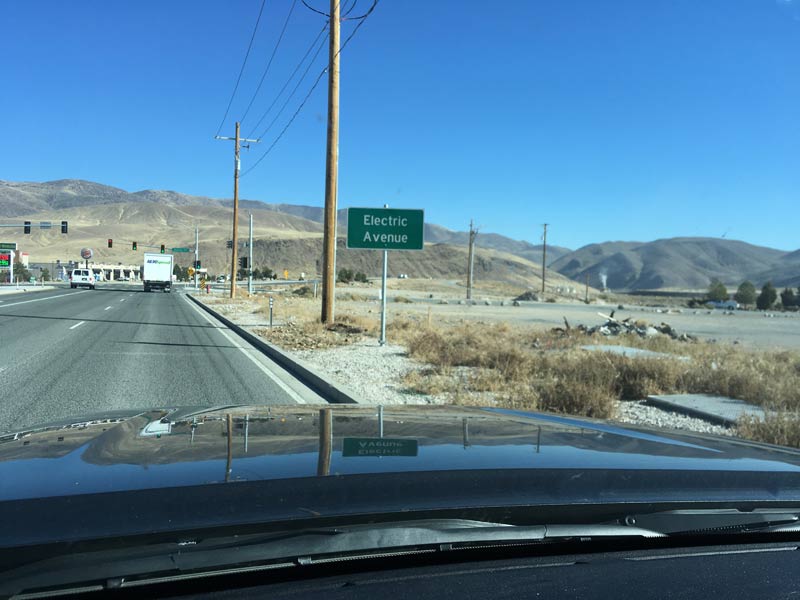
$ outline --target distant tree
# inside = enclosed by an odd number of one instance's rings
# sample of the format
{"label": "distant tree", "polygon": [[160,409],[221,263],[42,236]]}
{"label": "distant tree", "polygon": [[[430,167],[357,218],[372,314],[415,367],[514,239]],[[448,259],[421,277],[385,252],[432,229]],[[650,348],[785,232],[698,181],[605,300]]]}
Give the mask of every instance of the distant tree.
{"label": "distant tree", "polygon": [[752,305],[755,303],[757,294],[755,286],[750,281],[744,281],[738,288],[738,289],[734,296],[735,301],[742,305]]}
{"label": "distant tree", "polygon": [[30,279],[31,275],[30,271],[18,260],[15,257],[14,266],[14,276],[15,280],[20,281],[27,281]]}
{"label": "distant tree", "polygon": [[367,283],[368,279],[366,275],[362,272],[357,272],[354,276],[354,280],[358,282]]}
{"label": "distant tree", "polygon": [[777,299],[777,292],[771,282],[767,282],[762,288],[762,290],[756,301],[757,308],[763,310],[767,310],[774,304]]}
{"label": "distant tree", "polygon": [[173,268],[173,274],[176,278],[177,281],[183,281],[186,279],[187,275],[184,270],[180,265],[175,264]]}
{"label": "distant tree", "polygon": [[793,307],[797,305],[798,298],[796,297],[794,292],[791,288],[787,287],[780,294],[782,304],[784,308]]}
{"label": "distant tree", "polygon": [[711,301],[721,302],[729,299],[729,295],[725,286],[718,279],[713,279],[709,286],[707,296],[708,300]]}
{"label": "distant tree", "polygon": [[51,277],[49,270],[50,269],[44,268],[42,269],[41,270],[41,277],[42,281],[50,281]]}
{"label": "distant tree", "polygon": [[344,283],[351,283],[354,278],[354,274],[352,270],[344,268],[339,270],[338,277],[338,281]]}
{"label": "distant tree", "polygon": [[262,276],[261,272],[259,268],[256,268],[252,269],[252,277],[257,280],[262,278]]}

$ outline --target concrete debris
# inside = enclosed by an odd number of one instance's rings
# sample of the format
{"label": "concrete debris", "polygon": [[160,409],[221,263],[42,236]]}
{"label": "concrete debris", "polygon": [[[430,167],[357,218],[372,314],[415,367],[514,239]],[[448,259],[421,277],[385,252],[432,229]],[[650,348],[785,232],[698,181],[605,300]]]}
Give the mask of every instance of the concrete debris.
{"label": "concrete debris", "polygon": [[598,314],[607,320],[602,324],[590,327],[580,324],[571,328],[565,317],[565,327],[556,327],[551,331],[567,334],[573,329],[591,336],[597,334],[605,336],[617,336],[623,334],[634,334],[643,337],[653,337],[661,335],[666,335],[673,339],[680,341],[696,341],[697,338],[689,334],[679,333],[670,325],[663,322],[659,325],[652,325],[640,320],[634,320],[630,317],[623,320],[615,319],[613,310],[611,315]]}

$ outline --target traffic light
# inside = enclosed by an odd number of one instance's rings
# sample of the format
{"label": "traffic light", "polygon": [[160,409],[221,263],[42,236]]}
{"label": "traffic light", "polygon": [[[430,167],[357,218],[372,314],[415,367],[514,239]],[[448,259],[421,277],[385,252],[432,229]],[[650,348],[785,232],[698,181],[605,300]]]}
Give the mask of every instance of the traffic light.
{"label": "traffic light", "polygon": [[137,250],[137,243],[138,242],[134,241],[132,243],[132,250],[135,251]]}
{"label": "traffic light", "polygon": [[239,261],[240,268],[245,269],[249,268],[248,267],[248,257],[241,257],[240,256]]}
{"label": "traffic light", "polygon": [[108,244],[108,248],[112,248],[113,246],[113,240],[110,238],[108,238],[107,243]]}
{"label": "traffic light", "polygon": [[229,240],[226,242],[226,246],[228,249],[232,249],[233,246],[232,241],[233,240]]}
{"label": "traffic light", "polygon": [[68,232],[68,222],[66,221],[61,221],[61,233],[63,234],[67,234]]}
{"label": "traffic light", "polygon": [[31,222],[29,221],[24,221],[24,234],[30,234],[31,232]]}
{"label": "traffic light", "polygon": [[201,262],[202,261],[198,260],[196,261],[195,262],[195,269],[200,269],[201,267]]}
{"label": "traffic light", "polygon": [[160,253],[164,254],[165,252],[165,244],[161,244],[160,249]]}

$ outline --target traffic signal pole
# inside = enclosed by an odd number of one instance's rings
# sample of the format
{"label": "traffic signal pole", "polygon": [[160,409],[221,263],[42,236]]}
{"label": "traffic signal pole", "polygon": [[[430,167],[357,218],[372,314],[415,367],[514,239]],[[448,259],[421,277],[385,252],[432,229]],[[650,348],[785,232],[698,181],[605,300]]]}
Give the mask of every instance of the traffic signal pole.
{"label": "traffic signal pole", "polygon": [[199,247],[199,230],[196,226],[195,232],[194,265],[195,270],[194,273],[194,287],[196,291],[198,287],[198,275]]}

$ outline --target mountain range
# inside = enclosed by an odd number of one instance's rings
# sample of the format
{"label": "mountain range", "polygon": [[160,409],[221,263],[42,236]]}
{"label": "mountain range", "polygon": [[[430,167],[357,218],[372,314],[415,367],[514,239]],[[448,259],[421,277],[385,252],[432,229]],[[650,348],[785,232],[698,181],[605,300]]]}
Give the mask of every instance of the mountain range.
{"label": "mountain range", "polygon": [[[230,258],[224,242],[230,238],[232,200],[189,195],[173,191],[151,190],[132,192],[90,181],[69,179],[46,182],[17,182],[0,180],[0,219],[11,221],[31,220],[34,226],[31,236],[16,235],[16,239],[36,263],[76,257],[81,247],[93,247],[97,260],[130,263],[134,258],[130,243],[137,240],[140,250],[165,244],[169,247],[194,246],[194,227],[200,230],[200,252],[205,266],[217,272],[225,269]],[[748,278],[758,286],[771,279],[776,286],[800,286],[800,250],[788,252],[732,240],[716,238],[674,238],[643,242],[600,242],[574,250],[556,246],[547,246],[548,278],[553,285],[573,287],[588,281],[591,287],[623,291],[668,289],[703,290],[714,277],[731,287]],[[240,202],[239,237],[242,244],[247,235],[248,213],[254,214],[254,264],[315,273],[321,251],[323,212],[322,207],[244,200]],[[490,232],[479,232],[476,241],[476,277],[536,287],[540,285],[542,246]],[[425,223],[426,249],[419,253],[392,253],[390,272],[403,272],[413,276],[464,278],[468,232],[452,230],[432,223]],[[342,247],[337,256],[338,266],[365,269],[371,274],[379,266],[379,251],[348,251]],[[68,237],[36,228],[37,221],[51,221],[56,224],[63,219],[71,223]],[[342,236],[347,224],[347,210],[338,210],[338,231]],[[189,265],[191,255],[175,255]],[[108,238],[115,240],[110,250],[105,243]],[[7,238],[11,228],[2,233]]]}

